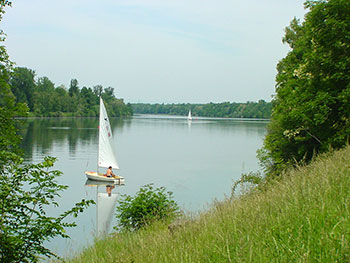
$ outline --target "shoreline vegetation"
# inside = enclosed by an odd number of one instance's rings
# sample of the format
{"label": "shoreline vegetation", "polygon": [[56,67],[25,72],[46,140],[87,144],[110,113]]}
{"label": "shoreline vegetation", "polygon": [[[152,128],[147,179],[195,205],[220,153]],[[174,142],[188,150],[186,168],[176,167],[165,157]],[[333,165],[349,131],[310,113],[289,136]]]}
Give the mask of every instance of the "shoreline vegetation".
{"label": "shoreline vegetation", "polygon": [[272,103],[261,100],[257,102],[249,101],[245,103],[229,102],[197,104],[184,103],[172,104],[129,103],[125,103],[123,99],[115,97],[115,92],[114,88],[110,87],[105,88],[101,85],[96,85],[92,87],[79,87],[79,83],[77,79],[72,79],[69,88],[62,85],[57,86],[47,77],[40,77],[36,79],[36,74],[34,70],[23,67],[15,67],[9,76],[9,85],[17,103],[23,103],[27,105],[28,109],[27,117],[98,117],[99,106],[99,98],[101,95],[105,102],[108,112],[110,112],[110,117],[117,117],[132,116],[134,113],[139,114],[155,114],[178,115],[187,116],[189,109],[194,116],[205,117],[238,118],[271,119]]}
{"label": "shoreline vegetation", "polygon": [[223,201],[213,203],[210,209],[195,216],[188,216],[175,223],[159,222],[135,232],[119,233],[114,233],[104,239],[98,240],[74,258],[67,259],[68,262],[189,262],[350,262],[350,175],[350,146],[344,149],[322,155],[307,166],[290,169],[278,178],[262,183],[239,196],[234,196]]}
{"label": "shoreline vegetation", "polygon": [[28,116],[33,117],[98,117],[99,113],[99,97],[101,96],[111,117],[132,116],[133,112],[130,103],[125,104],[123,99],[116,98],[114,88],[110,87],[105,88],[101,85],[96,85],[92,87],[79,87],[78,79],[72,79],[68,88],[62,85],[57,86],[47,77],[40,77],[36,79],[36,75],[34,70],[23,67],[17,67],[10,73],[9,84],[11,91],[15,98],[16,103],[23,103],[27,105],[28,109]]}
{"label": "shoreline vegetation", "polygon": [[161,104],[157,103],[153,104],[147,103],[130,103],[134,114],[155,114],[176,115],[187,116],[190,109],[193,116],[206,117],[233,118],[243,118],[266,119],[270,119],[271,116],[272,104],[271,102],[265,102],[264,100],[260,100],[257,102],[253,102],[249,101],[245,103],[227,102],[217,103],[195,104],[188,103],[170,104]]}

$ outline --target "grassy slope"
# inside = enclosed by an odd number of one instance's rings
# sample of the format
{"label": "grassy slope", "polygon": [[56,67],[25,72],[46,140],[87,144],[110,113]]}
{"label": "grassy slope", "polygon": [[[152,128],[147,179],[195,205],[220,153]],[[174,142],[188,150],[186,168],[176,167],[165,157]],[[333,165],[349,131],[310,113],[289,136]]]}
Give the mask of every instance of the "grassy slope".
{"label": "grassy slope", "polygon": [[211,210],[201,214],[197,220],[187,223],[171,232],[165,224],[156,225],[136,233],[120,234],[103,241],[97,241],[94,247],[89,248],[70,262],[216,262],[350,262],[350,146],[327,157],[322,157],[307,167],[292,171],[280,180],[271,184],[266,191],[247,195],[237,200],[229,200],[213,205]]}

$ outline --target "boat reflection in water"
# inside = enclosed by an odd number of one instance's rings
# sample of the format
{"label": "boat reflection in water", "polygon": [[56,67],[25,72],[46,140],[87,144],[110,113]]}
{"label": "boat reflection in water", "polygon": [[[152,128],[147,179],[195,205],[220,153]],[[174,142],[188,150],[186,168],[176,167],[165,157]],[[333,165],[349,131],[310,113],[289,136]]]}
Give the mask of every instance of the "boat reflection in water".
{"label": "boat reflection in water", "polygon": [[88,179],[85,184],[87,186],[96,187],[96,236],[100,237],[108,234],[110,230],[111,226],[111,222],[113,221],[113,216],[115,213],[115,209],[116,207],[118,194],[112,192],[115,188],[120,186],[103,182]]}

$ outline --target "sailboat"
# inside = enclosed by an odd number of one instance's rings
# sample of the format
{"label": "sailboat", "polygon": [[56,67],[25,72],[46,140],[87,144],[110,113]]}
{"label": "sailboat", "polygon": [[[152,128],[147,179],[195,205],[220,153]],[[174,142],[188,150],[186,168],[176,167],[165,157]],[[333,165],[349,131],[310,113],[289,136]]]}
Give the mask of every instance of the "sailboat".
{"label": "sailboat", "polygon": [[[100,96],[100,103],[99,126],[99,135],[98,158],[98,167],[108,168],[110,165],[114,169],[120,169],[116,159],[114,151],[112,147],[112,132],[109,120],[106,109],[103,102],[102,98]],[[116,184],[120,184],[124,183],[124,178],[120,176],[106,177],[103,173],[87,171],[85,173],[88,179],[93,180],[113,183]]]}
{"label": "sailboat", "polygon": [[188,118],[188,121],[192,121],[191,110],[189,110],[188,116],[187,120]]}

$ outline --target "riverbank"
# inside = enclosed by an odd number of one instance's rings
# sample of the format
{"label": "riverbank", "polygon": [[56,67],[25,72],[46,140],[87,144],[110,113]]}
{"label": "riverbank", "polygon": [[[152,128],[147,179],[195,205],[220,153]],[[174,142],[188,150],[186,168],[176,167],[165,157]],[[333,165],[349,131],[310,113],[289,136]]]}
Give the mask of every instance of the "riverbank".
{"label": "riverbank", "polygon": [[210,210],[202,213],[192,220],[188,220],[171,229],[165,224],[157,224],[136,233],[115,234],[104,240],[95,241],[94,246],[88,248],[75,258],[67,262],[225,262],[350,262],[350,147],[342,150],[320,157],[309,166],[295,169],[269,185],[266,190],[249,194],[234,200],[228,200],[214,204]]}

